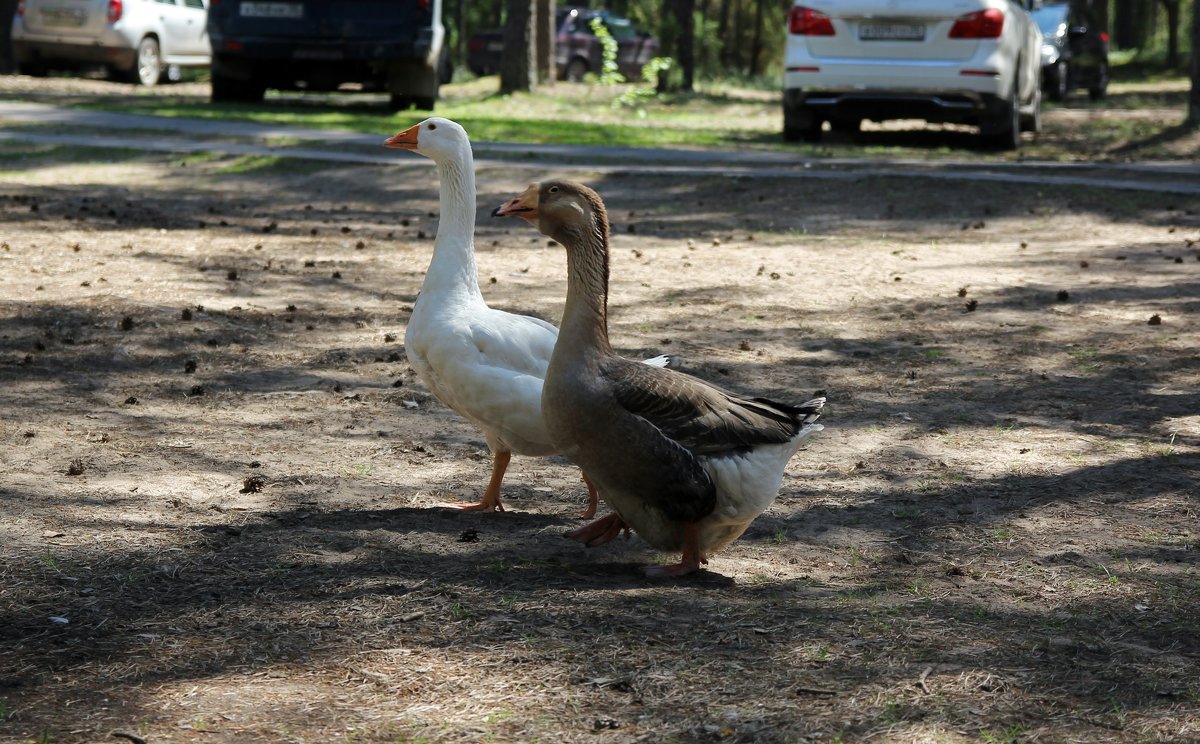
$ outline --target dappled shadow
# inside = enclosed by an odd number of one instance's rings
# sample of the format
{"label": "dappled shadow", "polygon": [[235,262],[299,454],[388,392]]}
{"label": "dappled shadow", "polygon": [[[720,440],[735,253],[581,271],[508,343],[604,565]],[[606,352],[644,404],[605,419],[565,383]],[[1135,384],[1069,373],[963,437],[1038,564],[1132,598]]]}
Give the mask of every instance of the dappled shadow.
{"label": "dappled shadow", "polygon": [[[1131,141],[1113,150],[1113,155],[1126,156],[1146,148],[1172,143],[1195,134],[1197,130],[1197,125],[1185,123],[1170,127],[1148,137]],[[1181,100],[1179,106],[1184,107],[1185,103]],[[1179,97],[1183,99],[1183,93]]]}
{"label": "dappled shadow", "polygon": [[[283,723],[303,721],[305,741],[345,739],[346,721],[393,720],[399,728],[361,731],[360,740],[432,739],[761,741],[919,739],[950,730],[969,738],[1169,739],[1198,719],[1194,510],[1200,489],[1196,431],[1182,424],[1200,408],[1197,361],[1186,321],[1196,310],[1195,253],[1180,247],[1198,224],[1193,202],[1054,193],[873,178],[833,183],[596,177],[620,229],[612,337],[625,355],[671,352],[691,372],[737,391],[796,401],[825,391],[828,427],[792,462],[777,502],[703,572],[679,582],[650,582],[640,568],[663,559],[636,539],[588,549],[565,538],[584,502],[577,470],[560,459],[513,458],[501,514],[464,513],[425,505],[478,497],[490,468],[480,432],[439,405],[408,368],[401,339],[429,254],[436,197],[432,168],[381,179],[379,169],[345,168],[306,178],[226,182],[195,164],[128,192],[147,212],[124,225],[88,218],[80,252],[44,236],[96,195],[94,183],[4,190],[39,197],[40,212],[8,198],[3,218],[20,229],[4,259],[14,291],[0,307],[0,435],[4,437],[0,574],[0,695],[13,737],[95,738],[144,720],[148,735],[193,737],[198,717],[227,739],[275,741]],[[495,269],[484,290],[492,305],[553,318],[562,305],[562,252],[525,226],[479,218],[479,255]],[[1092,249],[1068,243],[1055,220],[1091,216],[1130,234]],[[513,179],[496,167],[482,180],[481,205],[500,203]],[[163,224],[171,239],[123,249],[123,236]],[[1167,320],[1152,328],[1141,315],[1151,307]]]}

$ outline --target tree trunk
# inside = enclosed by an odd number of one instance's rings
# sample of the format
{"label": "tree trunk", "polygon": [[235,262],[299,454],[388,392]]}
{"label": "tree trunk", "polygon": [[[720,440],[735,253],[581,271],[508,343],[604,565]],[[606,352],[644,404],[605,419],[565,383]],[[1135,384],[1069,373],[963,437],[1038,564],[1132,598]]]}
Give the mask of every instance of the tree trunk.
{"label": "tree trunk", "polygon": [[676,0],[675,7],[679,27],[678,50],[678,60],[682,69],[681,91],[690,92],[694,91],[695,71],[695,0]]}
{"label": "tree trunk", "polygon": [[1101,29],[1106,31],[1110,29],[1111,25],[1109,21],[1109,7],[1110,3],[1106,0],[1098,0],[1100,1],[1090,3],[1090,7]]}
{"label": "tree trunk", "polygon": [[760,74],[760,63],[763,56],[764,6],[768,0],[755,0],[755,11],[754,32],[751,47],[750,74],[753,76]]}
{"label": "tree trunk", "polygon": [[467,0],[458,0],[458,30],[456,44],[456,66],[465,69],[467,66],[467,40],[468,32],[467,9]]}
{"label": "tree trunk", "polygon": [[556,38],[556,16],[554,0],[537,0],[536,31],[536,61],[537,81],[538,85],[552,85],[556,78],[555,44]]}
{"label": "tree trunk", "polygon": [[11,40],[11,31],[16,8],[17,0],[0,0],[0,74],[8,74],[13,72],[15,68]]}
{"label": "tree trunk", "polygon": [[1192,7],[1191,60],[1191,86],[1189,98],[1188,123],[1194,128],[1200,128],[1200,2],[1194,2]]}
{"label": "tree trunk", "polygon": [[1179,34],[1180,12],[1180,0],[1162,0],[1166,10],[1168,29],[1168,41],[1167,66],[1172,69],[1179,69]]}
{"label": "tree trunk", "polygon": [[721,0],[717,29],[717,37],[720,43],[719,58],[722,65],[727,68],[730,66],[732,46],[729,34],[729,20],[731,0]]}
{"label": "tree trunk", "polygon": [[508,0],[507,9],[507,17],[504,30],[504,47],[500,64],[500,93],[510,93],[520,91],[530,92],[535,89],[535,73],[533,21],[536,16],[536,0]]}

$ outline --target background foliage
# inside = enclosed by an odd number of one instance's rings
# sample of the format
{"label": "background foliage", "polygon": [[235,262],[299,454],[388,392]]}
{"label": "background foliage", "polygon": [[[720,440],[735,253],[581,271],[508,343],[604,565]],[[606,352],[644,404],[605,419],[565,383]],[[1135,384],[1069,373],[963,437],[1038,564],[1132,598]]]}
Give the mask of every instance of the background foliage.
{"label": "background foliage", "polygon": [[[772,81],[781,71],[787,12],[793,3],[788,0],[695,0],[696,72],[698,78],[767,78]],[[1191,50],[1189,27],[1195,0],[1093,0],[1094,9],[1107,22],[1117,60],[1140,67],[1185,70]],[[447,24],[451,29],[456,68],[465,69],[466,40],[475,32],[505,25],[505,0],[470,1],[450,0],[445,9]],[[667,6],[672,0],[595,0],[588,2],[558,3],[557,7],[578,6],[605,7],[632,20],[635,24],[665,40],[677,37]],[[1171,25],[1175,25],[1176,53],[1171,60]],[[675,56],[675,49],[663,49],[665,56]]]}

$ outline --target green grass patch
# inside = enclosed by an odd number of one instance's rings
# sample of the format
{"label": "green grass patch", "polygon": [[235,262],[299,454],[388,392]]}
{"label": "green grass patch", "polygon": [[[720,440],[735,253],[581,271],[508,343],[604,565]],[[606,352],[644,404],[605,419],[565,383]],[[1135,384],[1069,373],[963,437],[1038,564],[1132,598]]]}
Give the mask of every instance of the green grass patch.
{"label": "green grass patch", "polygon": [[247,175],[300,175],[318,172],[336,167],[337,163],[276,155],[248,155],[236,157],[217,168],[217,172],[226,174]]}
{"label": "green grass patch", "polygon": [[109,163],[122,161],[143,159],[146,155],[144,151],[128,148],[113,148],[35,143],[8,140],[0,142],[0,163],[21,164],[25,167],[36,167],[40,165],[64,162],[95,163]]}

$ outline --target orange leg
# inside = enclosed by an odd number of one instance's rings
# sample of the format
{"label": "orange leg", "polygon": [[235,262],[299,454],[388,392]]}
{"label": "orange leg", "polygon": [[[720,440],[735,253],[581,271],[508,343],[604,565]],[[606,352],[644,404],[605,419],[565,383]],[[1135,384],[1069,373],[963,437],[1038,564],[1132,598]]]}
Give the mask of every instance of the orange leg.
{"label": "orange leg", "polygon": [[702,564],[707,564],[707,558],[699,547],[699,523],[692,522],[686,524],[684,528],[684,544],[681,562],[677,564],[651,566],[644,569],[645,574],[649,577],[656,578],[679,577],[698,570]]}
{"label": "orange leg", "polygon": [[580,515],[580,519],[589,519],[595,516],[598,507],[599,499],[598,491],[585,473],[581,472],[581,476],[588,489],[589,497],[588,505],[584,513]]}
{"label": "orange leg", "polygon": [[628,538],[629,527],[617,514],[613,513],[605,517],[566,533],[567,537],[583,543],[589,547],[594,547],[605,543],[615,538],[624,530]]}
{"label": "orange leg", "polygon": [[492,475],[482,500],[478,503],[470,504],[446,503],[441,506],[459,509],[465,511],[504,511],[500,496],[500,489],[503,478],[511,457],[511,451],[501,451],[494,454]]}

